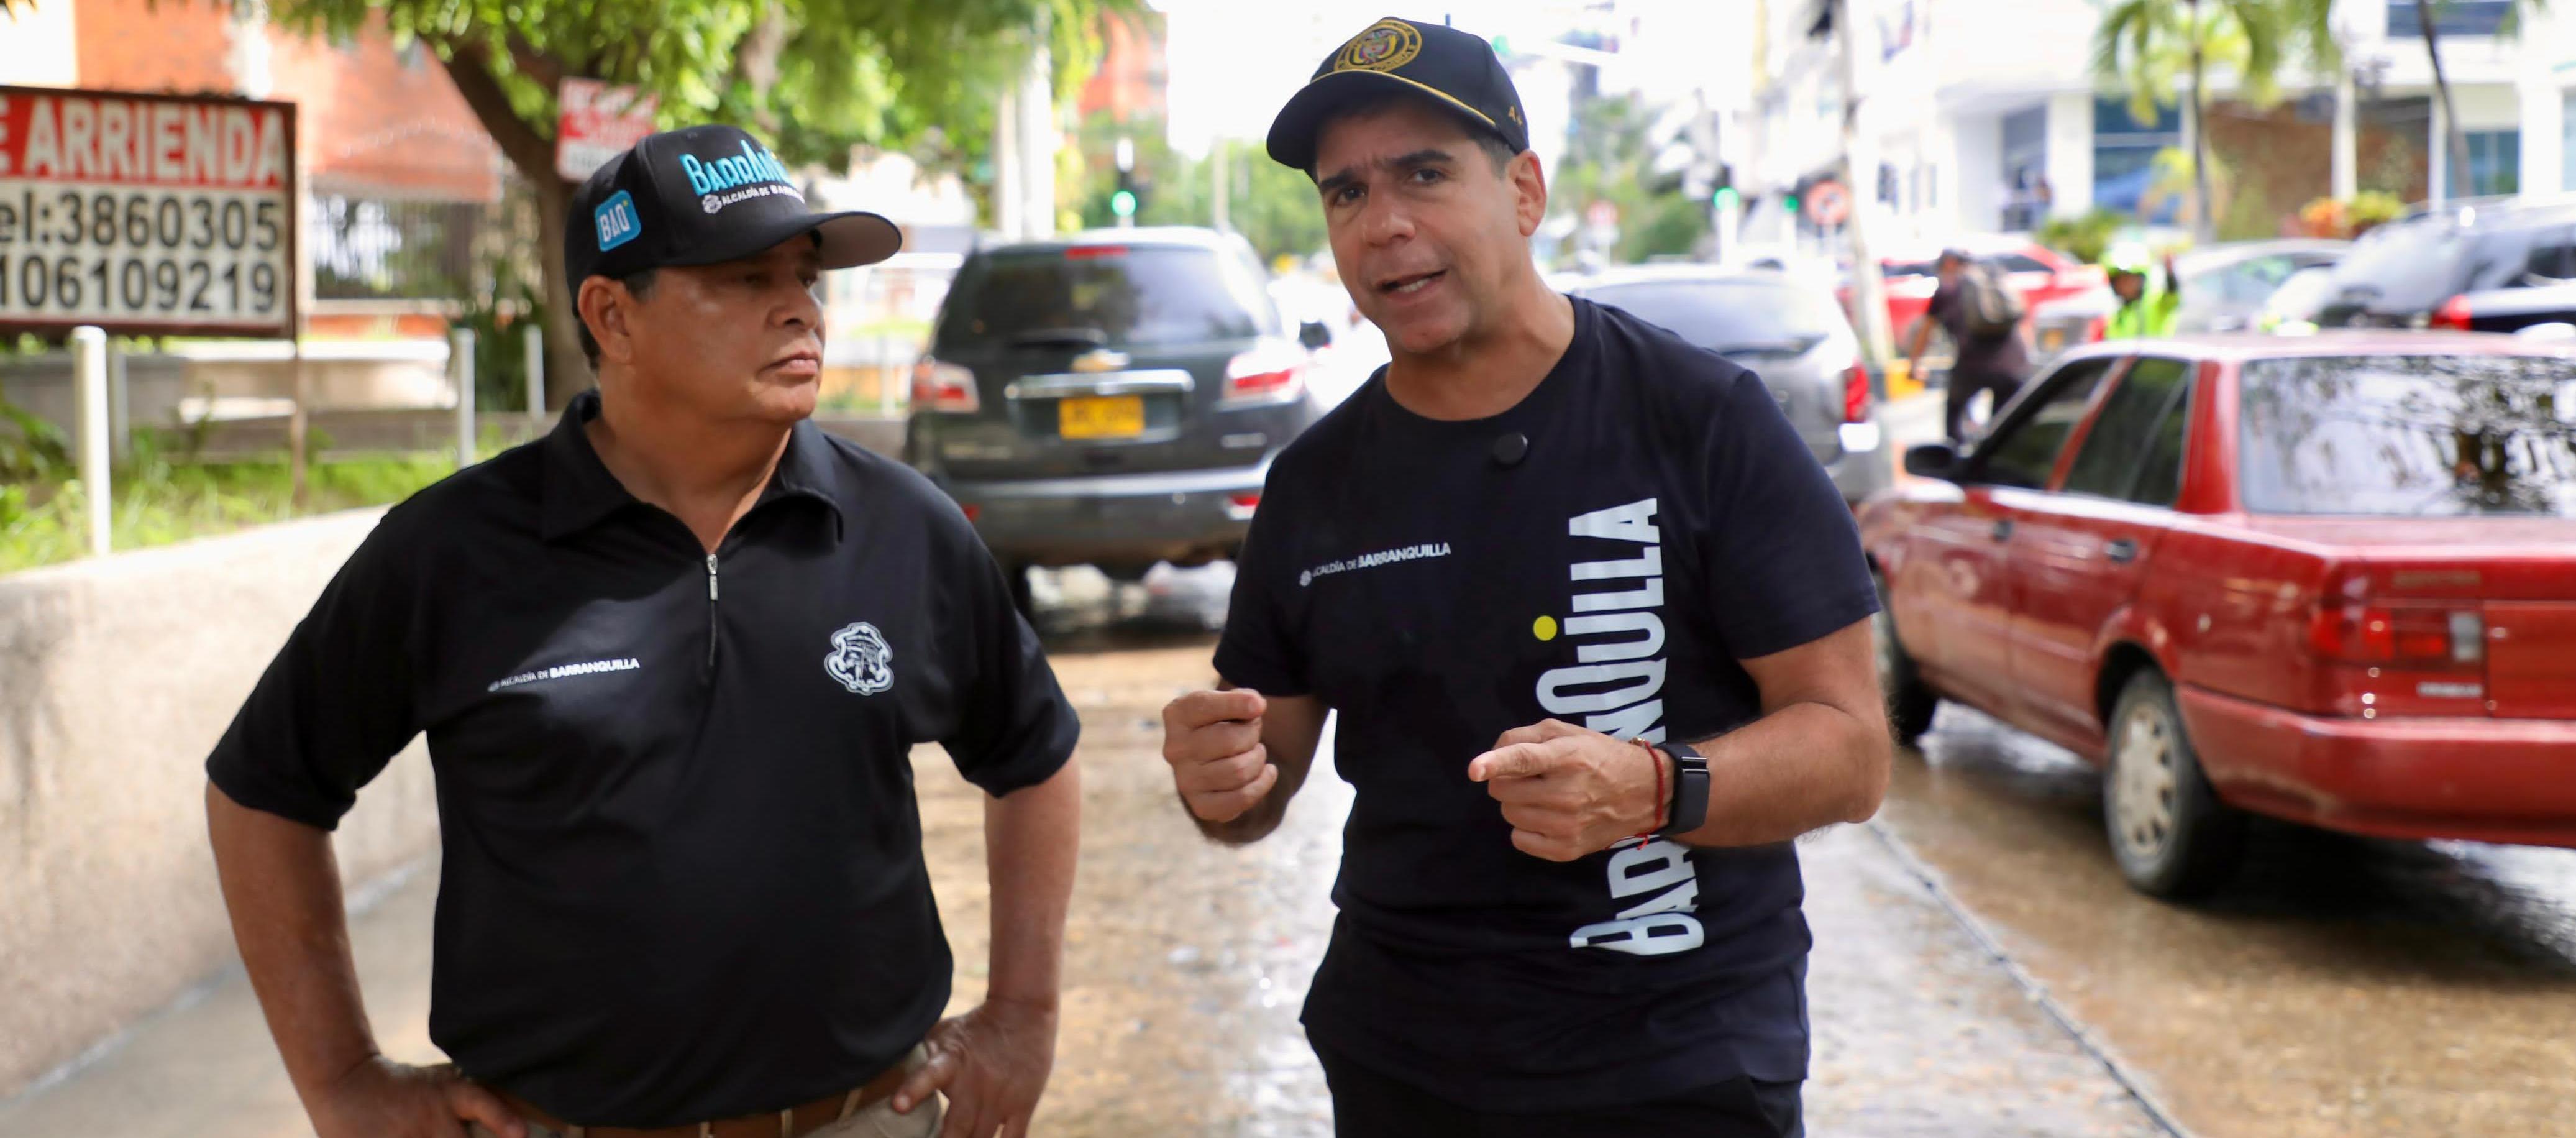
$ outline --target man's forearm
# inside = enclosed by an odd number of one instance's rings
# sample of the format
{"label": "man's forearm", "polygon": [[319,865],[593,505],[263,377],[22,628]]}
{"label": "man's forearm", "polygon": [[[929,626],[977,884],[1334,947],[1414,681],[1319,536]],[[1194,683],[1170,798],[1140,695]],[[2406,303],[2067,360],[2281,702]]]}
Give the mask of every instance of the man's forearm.
{"label": "man's forearm", "polygon": [[1056,1008],[1060,990],[1061,947],[1079,850],[1080,781],[1078,764],[1069,760],[1052,778],[986,803],[988,877],[992,898],[989,999]]}
{"label": "man's forearm", "polygon": [[1823,702],[1791,703],[1740,729],[1693,745],[1709,761],[1710,793],[1706,825],[1679,838],[1687,845],[1715,847],[1763,845],[1792,840],[1803,834],[1834,823],[1864,821],[1875,812],[1886,787],[1891,746],[1884,723]]}
{"label": "man's forearm", "polygon": [[349,943],[341,883],[329,834],[298,822],[241,806],[210,784],[206,792],[210,833],[221,886],[243,962],[293,1084],[309,1104],[319,1088],[379,1054],[365,1014]]}

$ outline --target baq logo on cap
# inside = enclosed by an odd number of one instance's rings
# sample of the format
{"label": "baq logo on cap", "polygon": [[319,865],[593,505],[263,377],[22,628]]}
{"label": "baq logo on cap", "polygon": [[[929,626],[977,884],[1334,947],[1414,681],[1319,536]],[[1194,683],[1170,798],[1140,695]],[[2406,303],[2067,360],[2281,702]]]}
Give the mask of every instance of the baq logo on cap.
{"label": "baq logo on cap", "polygon": [[1388,18],[1381,20],[1348,41],[1339,54],[1333,71],[1367,70],[1384,72],[1393,70],[1413,60],[1422,50],[1422,33],[1404,21]]}
{"label": "baq logo on cap", "polygon": [[599,251],[603,253],[628,243],[640,235],[642,227],[630,192],[619,190],[593,211]]}

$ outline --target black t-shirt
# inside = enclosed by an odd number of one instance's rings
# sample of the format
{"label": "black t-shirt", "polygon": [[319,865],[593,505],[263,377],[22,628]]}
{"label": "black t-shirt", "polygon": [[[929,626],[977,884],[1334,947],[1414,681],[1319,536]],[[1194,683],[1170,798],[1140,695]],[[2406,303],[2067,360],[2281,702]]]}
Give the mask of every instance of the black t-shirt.
{"label": "black t-shirt", "polygon": [[1999,379],[2017,382],[2026,379],[2031,369],[2023,335],[2019,329],[1999,337],[1980,337],[1970,331],[1964,307],[1965,290],[1954,284],[1939,287],[1928,304],[1927,317],[1942,327],[1952,339],[1955,349],[1954,372],[1962,376],[1980,379]]}
{"label": "black t-shirt", "polygon": [[392,510],[345,565],[267,671],[207,764],[213,783],[242,805],[330,829],[397,750],[425,730],[436,778],[444,857],[435,929],[430,1037],[468,1073],[582,1125],[655,1127],[772,1111],[858,1085],[894,1063],[934,1025],[949,996],[952,964],[925,869],[908,752],[918,742],[941,741],[969,780],[995,795],[1046,780],[1068,760],[1079,727],[999,571],[958,509],[916,473],[800,423],[771,483],[713,560],[674,516],[633,499],[600,463],[581,426],[598,408],[585,394],[550,436],[440,482]]}
{"label": "black t-shirt", "polygon": [[[1691,849],[1663,840],[1557,864],[1516,851],[1498,806],[1465,771],[1504,731],[1554,716],[1623,738],[1703,740],[1759,718],[1759,691],[1737,661],[1794,648],[1868,617],[1876,608],[1851,517],[1839,494],[1756,376],[1621,311],[1576,299],[1573,341],[1551,373],[1515,408],[1480,422],[1431,421],[1402,409],[1378,375],[1291,446],[1274,467],[1244,552],[1216,668],[1228,681],[1275,695],[1314,695],[1339,714],[1335,765],[1356,789],[1335,896],[1342,915],[1304,1012],[1312,1036],[1358,1061],[1460,1100],[1501,1110],[1564,1109],[1635,1100],[1735,1077],[1802,1079],[1807,1049],[1802,977],[1809,939],[1794,848]],[[1497,438],[1526,435],[1526,456],[1509,466],[1497,459]]]}

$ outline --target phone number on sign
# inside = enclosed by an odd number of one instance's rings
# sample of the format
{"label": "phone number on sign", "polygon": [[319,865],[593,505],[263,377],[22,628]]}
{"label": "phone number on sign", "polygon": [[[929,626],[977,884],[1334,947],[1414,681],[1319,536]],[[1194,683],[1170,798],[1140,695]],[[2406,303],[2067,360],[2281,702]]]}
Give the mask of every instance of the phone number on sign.
{"label": "phone number on sign", "polygon": [[0,195],[0,321],[11,317],[140,319],[171,323],[265,323],[280,320],[289,299],[285,203],[272,194],[190,190],[156,191],[23,188]]}

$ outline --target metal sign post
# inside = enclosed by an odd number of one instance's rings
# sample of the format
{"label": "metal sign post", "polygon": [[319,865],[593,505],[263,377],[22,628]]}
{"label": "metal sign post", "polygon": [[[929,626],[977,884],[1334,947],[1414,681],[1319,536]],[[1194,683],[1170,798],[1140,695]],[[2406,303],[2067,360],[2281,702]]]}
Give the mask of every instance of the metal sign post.
{"label": "metal sign post", "polygon": [[110,552],[112,516],[110,405],[108,394],[108,344],[106,333],[96,326],[74,328],[71,338],[77,394],[76,435],[79,467],[85,501],[90,555],[103,557]]}
{"label": "metal sign post", "polygon": [[457,464],[459,469],[472,465],[477,457],[474,360],[476,336],[471,328],[452,328],[449,334],[450,351],[449,372],[456,395]]}

